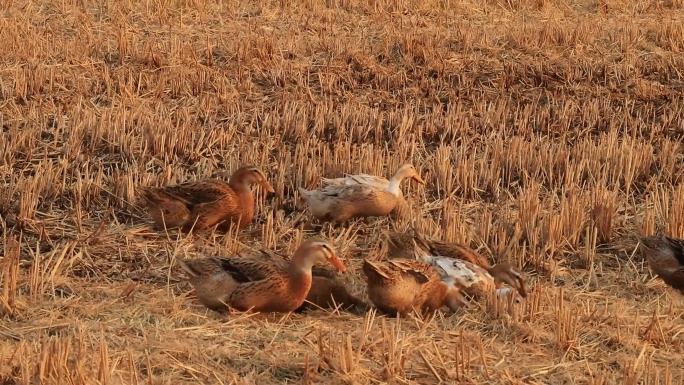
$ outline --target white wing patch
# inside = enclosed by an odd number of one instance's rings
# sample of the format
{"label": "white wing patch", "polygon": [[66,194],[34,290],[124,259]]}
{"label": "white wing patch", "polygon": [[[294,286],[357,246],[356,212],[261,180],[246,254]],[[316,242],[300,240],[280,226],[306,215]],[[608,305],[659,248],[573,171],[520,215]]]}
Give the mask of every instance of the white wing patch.
{"label": "white wing patch", "polygon": [[351,175],[345,178],[345,184],[354,184],[356,183],[361,184],[365,184],[377,188],[381,189],[385,189],[389,186],[390,182],[384,178],[370,175],[366,174],[360,174],[356,175]]}
{"label": "white wing patch", "polygon": [[484,280],[493,282],[493,279],[486,270],[466,261],[444,257],[436,256],[423,256],[424,261],[434,266],[440,275],[442,279],[445,283],[447,278],[451,278],[455,283],[462,287],[467,288]]}
{"label": "white wing patch", "polygon": [[358,194],[366,195],[370,195],[377,190],[371,186],[358,184],[356,185],[351,185],[335,186],[333,185],[324,187],[319,190],[321,195],[322,199],[341,199],[346,198],[353,195],[355,196]]}
{"label": "white wing patch", "polygon": [[380,189],[385,189],[389,186],[390,182],[386,179],[382,177],[365,174],[355,174],[353,175],[348,175],[342,178],[334,178],[330,179],[326,178],[322,178],[322,182],[326,185],[331,186],[342,186],[361,185],[365,185],[373,187]]}
{"label": "white wing patch", "polygon": [[[485,285],[494,288],[494,279],[486,269],[466,261],[462,260],[439,256],[419,255],[415,258],[433,266],[440,276],[442,281],[446,283],[453,288],[459,288],[465,290],[475,285]],[[514,288],[507,286],[499,289],[495,289],[495,296],[502,298],[506,298],[512,291],[515,295],[515,303],[521,303],[523,299]]]}

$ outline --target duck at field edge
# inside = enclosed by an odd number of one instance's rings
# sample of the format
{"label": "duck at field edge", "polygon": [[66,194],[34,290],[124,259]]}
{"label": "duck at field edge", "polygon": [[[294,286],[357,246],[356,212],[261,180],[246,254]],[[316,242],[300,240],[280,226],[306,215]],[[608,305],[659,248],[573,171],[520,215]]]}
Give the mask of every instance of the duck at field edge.
{"label": "duck at field edge", "polygon": [[668,285],[684,294],[684,240],[666,236],[661,234],[656,236],[644,237],[639,238],[639,247],[642,254],[647,261],[651,270]]}

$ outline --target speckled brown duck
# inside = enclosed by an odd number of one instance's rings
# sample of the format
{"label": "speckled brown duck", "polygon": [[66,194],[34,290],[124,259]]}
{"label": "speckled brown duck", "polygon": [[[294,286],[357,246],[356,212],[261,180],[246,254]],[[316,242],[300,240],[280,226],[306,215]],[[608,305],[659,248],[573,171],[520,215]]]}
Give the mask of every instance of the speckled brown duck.
{"label": "speckled brown duck", "polygon": [[[338,308],[342,310],[357,314],[362,314],[366,312],[369,307],[367,303],[350,293],[345,285],[340,281],[338,271],[322,266],[312,266],[312,282],[310,290],[305,301],[297,310],[297,312],[302,312],[306,310],[319,308],[328,309]],[[260,250],[261,256],[283,265],[288,263],[287,257],[268,250]]]}
{"label": "speckled brown duck", "polygon": [[[490,266],[487,260],[467,246],[459,244],[433,240],[418,233],[414,228],[406,233],[384,231],[388,245],[388,258],[398,258],[415,259],[433,266],[443,280],[451,282],[469,297],[477,299],[489,292],[494,291],[497,295],[506,296],[512,288],[518,292],[518,302],[527,297],[524,275],[509,263],[505,262]],[[511,289],[502,286],[507,283]]]}
{"label": "speckled brown duck", "polygon": [[384,261],[371,261],[364,258],[363,271],[367,278],[367,289],[369,298],[378,310],[389,315],[404,314],[408,313],[415,309],[424,312],[433,311],[445,306],[454,311],[468,303],[465,299],[459,289],[447,282],[442,280],[432,266],[416,260],[410,260],[396,259]]}
{"label": "speckled brown duck", "polygon": [[211,179],[196,181],[190,181],[174,185],[140,189],[140,195],[149,213],[156,225],[160,227],[173,228],[180,227],[185,233],[191,230],[200,231],[218,224],[219,230],[226,231],[232,223],[237,223],[240,230],[246,227],[252,222],[255,210],[255,200],[250,186],[260,184],[267,192],[275,192],[259,168],[251,166],[245,166],[236,170],[231,176],[229,182]]}
{"label": "speckled brown duck", "polygon": [[221,258],[213,257],[189,260],[179,259],[179,264],[186,272],[200,302],[205,306],[213,310],[224,310],[227,306],[240,311],[269,312],[289,312],[298,309],[304,302],[310,290],[312,282],[312,267],[315,262],[328,262],[338,270],[345,271],[345,267],[338,258],[331,245],[324,241],[310,240],[302,244],[288,263],[281,264],[259,257],[249,258],[245,257]]}
{"label": "speckled brown duck", "polygon": [[425,183],[412,165],[407,164],[400,167],[393,176],[388,186],[384,189],[365,184],[341,185],[330,185],[317,190],[307,190],[300,187],[298,190],[306,202],[313,216],[322,221],[328,221],[334,223],[345,222],[353,218],[385,216],[391,213],[397,205],[401,182],[407,178],[411,178],[419,183]]}
{"label": "speckled brown duck", "polygon": [[662,234],[654,236],[639,238],[640,249],[651,270],[658,276],[668,285],[684,294],[684,240],[666,236]]}

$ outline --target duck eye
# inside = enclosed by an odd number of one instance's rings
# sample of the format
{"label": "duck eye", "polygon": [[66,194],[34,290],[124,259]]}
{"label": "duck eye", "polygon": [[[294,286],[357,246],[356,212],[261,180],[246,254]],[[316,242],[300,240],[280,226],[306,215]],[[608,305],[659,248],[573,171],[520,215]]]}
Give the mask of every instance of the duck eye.
{"label": "duck eye", "polygon": [[320,246],[326,251],[326,253],[331,255],[334,254],[334,251],[330,245],[326,243],[324,243]]}

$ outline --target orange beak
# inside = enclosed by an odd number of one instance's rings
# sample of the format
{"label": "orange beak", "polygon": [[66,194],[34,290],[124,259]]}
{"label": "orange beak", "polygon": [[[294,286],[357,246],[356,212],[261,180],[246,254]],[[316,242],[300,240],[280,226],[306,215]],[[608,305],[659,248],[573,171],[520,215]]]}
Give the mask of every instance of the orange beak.
{"label": "orange beak", "polygon": [[425,184],[425,181],[420,177],[421,176],[417,174],[412,177],[416,182],[417,182],[421,184]]}
{"label": "orange beak", "polygon": [[346,267],[344,265],[337,256],[334,253],[332,257],[328,259],[328,262],[340,271],[344,272],[346,271]]}
{"label": "orange beak", "polygon": [[267,192],[271,193],[275,193],[275,191],[268,181],[264,179],[261,184],[262,188]]}

